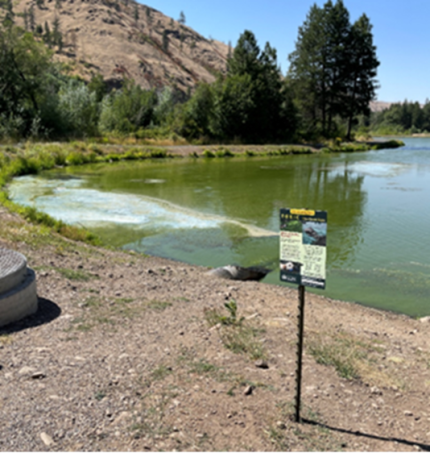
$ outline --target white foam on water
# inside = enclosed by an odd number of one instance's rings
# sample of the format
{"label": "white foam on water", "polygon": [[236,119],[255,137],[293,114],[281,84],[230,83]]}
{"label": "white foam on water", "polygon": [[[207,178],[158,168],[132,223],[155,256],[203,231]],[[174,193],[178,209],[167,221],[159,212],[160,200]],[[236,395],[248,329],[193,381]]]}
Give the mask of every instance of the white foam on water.
{"label": "white foam on water", "polygon": [[142,228],[165,228],[169,229],[198,228],[220,228],[222,224],[229,223],[244,228],[250,236],[272,236],[276,233],[239,221],[216,215],[203,213],[176,205],[166,201],[146,196],[99,191],[94,189],[82,188],[83,181],[79,179],[49,180],[32,176],[16,178],[10,186],[9,192],[13,201],[26,206],[31,206],[69,224],[78,224],[90,227],[102,226],[108,224],[118,224],[138,226]]}
{"label": "white foam on water", "polygon": [[332,170],[341,172],[342,173],[346,170],[375,177],[389,177],[396,176],[402,172],[408,170],[411,166],[400,163],[384,162],[361,161],[350,163],[346,166],[344,164],[338,165],[333,165]]}

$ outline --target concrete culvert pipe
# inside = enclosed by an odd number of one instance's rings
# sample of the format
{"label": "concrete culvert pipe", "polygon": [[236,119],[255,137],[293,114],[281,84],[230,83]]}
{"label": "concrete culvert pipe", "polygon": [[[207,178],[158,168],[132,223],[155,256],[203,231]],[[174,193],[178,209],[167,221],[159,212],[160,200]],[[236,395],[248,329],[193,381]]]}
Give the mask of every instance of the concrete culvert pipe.
{"label": "concrete culvert pipe", "polygon": [[20,253],[4,248],[0,248],[0,327],[19,320],[27,316],[36,312],[38,307],[38,302],[36,286],[36,277],[34,271],[28,268],[26,258]]}

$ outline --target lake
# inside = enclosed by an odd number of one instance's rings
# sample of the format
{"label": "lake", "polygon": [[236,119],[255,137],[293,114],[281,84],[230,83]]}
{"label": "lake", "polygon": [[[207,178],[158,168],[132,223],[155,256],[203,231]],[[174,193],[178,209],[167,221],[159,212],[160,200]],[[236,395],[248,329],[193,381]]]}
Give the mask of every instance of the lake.
{"label": "lake", "polygon": [[16,178],[10,186],[10,196],[15,202],[35,207],[69,223],[81,225],[96,233],[112,245],[195,264],[214,267],[233,263],[246,266],[261,264],[275,269],[263,281],[281,285],[279,277],[279,208],[307,208],[328,211],[327,266],[327,285],[325,291],[313,291],[329,297],[418,316],[430,315],[430,138],[404,138],[405,148],[344,154],[271,157],[239,157],[219,159],[192,158],[90,165],[51,171],[35,176]]}

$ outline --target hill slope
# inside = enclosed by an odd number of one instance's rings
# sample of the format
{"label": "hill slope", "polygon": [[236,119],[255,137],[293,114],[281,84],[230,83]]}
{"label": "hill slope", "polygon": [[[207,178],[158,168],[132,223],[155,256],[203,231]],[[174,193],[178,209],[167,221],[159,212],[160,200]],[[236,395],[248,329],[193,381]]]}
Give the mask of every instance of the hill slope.
{"label": "hill slope", "polygon": [[[133,78],[144,88],[160,87],[164,85],[175,85],[184,92],[194,87],[198,81],[214,82],[217,72],[225,72],[228,50],[228,46],[215,40],[208,40],[187,26],[166,16],[154,9],[129,0],[69,0],[65,1],[37,0],[38,6],[33,0],[20,0],[14,6],[17,24],[24,26],[23,13],[33,10],[35,29],[39,25],[45,30],[46,24],[52,31],[55,18],[59,20],[64,45],[60,52],[55,46],[56,53],[55,58],[67,64],[71,72],[79,75],[88,80],[93,74],[100,73],[105,79],[114,85],[125,76]],[[31,21],[27,20],[28,29]]]}

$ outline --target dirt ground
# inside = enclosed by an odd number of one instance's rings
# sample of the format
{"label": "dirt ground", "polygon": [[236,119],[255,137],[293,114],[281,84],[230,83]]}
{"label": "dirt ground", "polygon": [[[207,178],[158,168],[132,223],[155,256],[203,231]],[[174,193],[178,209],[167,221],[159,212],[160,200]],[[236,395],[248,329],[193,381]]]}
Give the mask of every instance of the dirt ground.
{"label": "dirt ground", "polygon": [[[44,227],[27,224],[20,218],[0,208],[0,245],[23,253],[37,275],[39,310],[35,315],[0,330],[0,450],[5,451],[219,451],[327,450],[356,451],[411,451],[430,450],[430,322],[306,294],[301,423],[293,421],[295,386],[297,323],[297,290],[254,282],[229,281],[208,276],[206,269],[157,258],[79,244],[57,236]],[[237,305],[236,313],[223,307],[233,299]]]}

